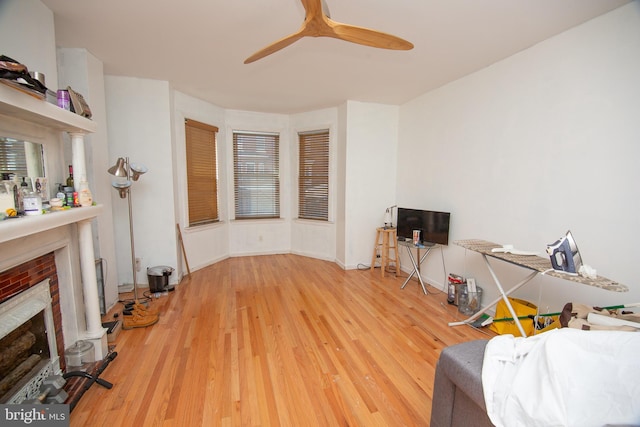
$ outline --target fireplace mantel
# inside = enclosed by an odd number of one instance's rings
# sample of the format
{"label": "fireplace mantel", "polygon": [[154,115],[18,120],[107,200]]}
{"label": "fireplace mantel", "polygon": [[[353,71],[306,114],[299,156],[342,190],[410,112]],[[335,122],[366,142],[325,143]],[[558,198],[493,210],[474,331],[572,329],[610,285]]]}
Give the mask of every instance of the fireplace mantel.
{"label": "fireplace mantel", "polygon": [[[105,357],[108,351],[106,333],[101,323],[91,221],[102,212],[103,207],[99,205],[90,207],[73,208],[69,210],[36,216],[5,220],[0,223],[0,244],[17,243],[24,237],[32,236],[67,225],[75,225],[77,229],[80,268],[84,306],[83,312],[75,312],[75,317],[84,315],[86,322],[85,330],[80,333],[82,339],[94,342],[95,359],[99,360]],[[68,133],[71,138],[73,171],[78,176],[86,176],[85,143],[85,135],[96,132],[98,127],[95,122],[47,102],[4,85],[0,83],[0,128],[7,126],[19,133],[34,126],[54,135],[55,140],[62,145],[62,132]],[[79,183],[75,183],[78,192]]]}
{"label": "fireplace mantel", "polygon": [[0,243],[24,237],[51,229],[94,218],[100,214],[103,209],[102,205],[88,207],[74,208],[63,211],[45,214],[37,216],[28,216],[6,219],[0,222]]}
{"label": "fireplace mantel", "polygon": [[93,133],[97,131],[97,124],[86,118],[69,111],[60,108],[55,105],[18,91],[0,83],[0,114],[20,119],[30,123],[37,124],[53,130],[70,132]]}

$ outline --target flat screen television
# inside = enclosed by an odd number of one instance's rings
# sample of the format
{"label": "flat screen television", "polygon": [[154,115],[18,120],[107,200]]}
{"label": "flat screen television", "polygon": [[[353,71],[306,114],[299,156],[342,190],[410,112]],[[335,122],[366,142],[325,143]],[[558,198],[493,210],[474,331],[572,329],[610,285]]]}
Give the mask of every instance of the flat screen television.
{"label": "flat screen television", "polygon": [[413,230],[420,230],[420,243],[427,245],[434,244],[448,245],[450,214],[449,212],[443,212],[413,209],[403,208],[399,207],[397,211],[397,235],[399,240],[413,240]]}

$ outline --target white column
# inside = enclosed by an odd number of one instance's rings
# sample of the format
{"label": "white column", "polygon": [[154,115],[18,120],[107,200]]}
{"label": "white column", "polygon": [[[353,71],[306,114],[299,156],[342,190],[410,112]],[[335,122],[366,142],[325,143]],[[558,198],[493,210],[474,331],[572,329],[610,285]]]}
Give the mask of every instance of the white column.
{"label": "white column", "polygon": [[72,148],[72,162],[74,178],[74,185],[75,191],[79,191],[79,186],[82,178],[87,178],[85,154],[84,137],[85,134],[80,132],[68,132],[71,138]]}
{"label": "white column", "polygon": [[86,321],[86,330],[84,339],[93,342],[94,346],[96,360],[101,360],[107,355],[108,347],[106,329],[102,327],[95,263],[95,258],[93,248],[93,244],[91,220],[84,220],[77,223],[80,258],[80,262],[83,290],[85,315]]}
{"label": "white column", "polygon": [[[86,330],[83,339],[94,343],[95,360],[100,360],[107,356],[108,348],[106,329],[102,327],[96,272],[91,220],[84,220],[77,223],[79,244],[80,262],[83,290],[86,325]],[[86,177],[86,167],[84,138],[85,134],[81,132],[69,132],[72,145],[72,160],[75,190],[78,191],[81,180]]]}

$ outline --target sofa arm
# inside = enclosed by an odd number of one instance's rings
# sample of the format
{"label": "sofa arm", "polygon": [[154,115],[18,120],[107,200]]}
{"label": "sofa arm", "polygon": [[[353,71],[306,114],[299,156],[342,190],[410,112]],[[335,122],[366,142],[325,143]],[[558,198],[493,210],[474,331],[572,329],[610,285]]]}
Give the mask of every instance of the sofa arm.
{"label": "sofa arm", "polygon": [[492,425],[487,417],[482,384],[482,368],[485,348],[488,340],[476,340],[447,347],[441,352],[436,368],[432,403],[431,426],[436,427],[459,425]]}

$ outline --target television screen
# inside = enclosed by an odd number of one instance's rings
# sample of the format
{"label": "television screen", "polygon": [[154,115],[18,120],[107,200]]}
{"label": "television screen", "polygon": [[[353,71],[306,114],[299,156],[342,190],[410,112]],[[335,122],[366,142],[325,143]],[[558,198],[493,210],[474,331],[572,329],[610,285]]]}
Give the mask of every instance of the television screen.
{"label": "television screen", "polygon": [[413,230],[420,230],[420,243],[425,244],[435,244],[448,245],[450,214],[451,213],[403,208],[399,207],[397,213],[397,235],[399,240],[413,240]]}

